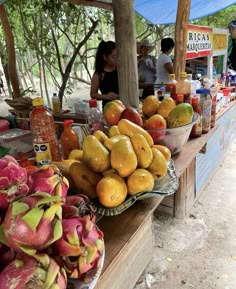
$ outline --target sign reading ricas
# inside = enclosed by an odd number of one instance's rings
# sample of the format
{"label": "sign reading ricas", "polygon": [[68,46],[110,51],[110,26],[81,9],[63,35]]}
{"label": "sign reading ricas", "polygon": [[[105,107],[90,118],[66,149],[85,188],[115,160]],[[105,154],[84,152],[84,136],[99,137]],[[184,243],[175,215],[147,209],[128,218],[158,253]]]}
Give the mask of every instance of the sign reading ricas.
{"label": "sign reading ricas", "polygon": [[212,28],[201,26],[200,26],[189,24],[188,27],[187,38],[187,42],[186,59],[188,59],[207,56],[211,54],[212,52]]}

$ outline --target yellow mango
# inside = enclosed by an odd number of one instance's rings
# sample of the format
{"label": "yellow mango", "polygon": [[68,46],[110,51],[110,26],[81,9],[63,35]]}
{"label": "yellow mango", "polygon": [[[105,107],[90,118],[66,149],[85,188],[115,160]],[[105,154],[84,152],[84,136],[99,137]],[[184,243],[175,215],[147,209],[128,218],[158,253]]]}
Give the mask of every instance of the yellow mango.
{"label": "yellow mango", "polygon": [[153,139],[149,133],[141,127],[134,123],[126,119],[122,119],[118,122],[118,126],[120,133],[128,136],[131,137],[136,134],[142,134],[146,139],[150,147],[151,146],[154,144]]}
{"label": "yellow mango", "polygon": [[69,172],[70,176],[78,190],[81,191],[90,198],[95,198],[96,196],[96,189],[97,183],[101,180],[102,176],[102,175],[99,174],[94,172],[90,169],[83,163],[79,162],[74,162],[70,167]]}
{"label": "yellow mango", "polygon": [[68,158],[69,159],[81,161],[83,160],[83,150],[79,149],[75,149],[71,151]]}
{"label": "yellow mango", "polygon": [[154,185],[154,178],[153,176],[148,170],[144,169],[136,169],[128,178],[127,180],[128,192],[130,195],[134,195],[140,192],[146,191],[150,191],[153,189]]}
{"label": "yellow mango", "polygon": [[129,137],[125,135],[123,135],[119,134],[121,135],[116,135],[107,139],[104,144],[104,145],[110,152],[112,149],[112,148],[116,142],[117,142],[121,139],[128,139],[129,141]]}
{"label": "yellow mango", "polygon": [[138,167],[142,168],[146,168],[149,167],[152,161],[153,157],[153,153],[151,148],[148,143],[146,139],[143,135],[139,134],[136,134],[130,138],[134,151],[135,151],[138,163]]}
{"label": "yellow mango", "polygon": [[119,135],[120,133],[117,125],[114,125],[110,127],[108,131],[108,136],[111,137],[116,136],[114,135]]}
{"label": "yellow mango", "polygon": [[166,146],[154,144],[152,147],[153,148],[157,148],[163,155],[167,161],[170,160],[171,156],[171,152],[170,152],[169,148],[166,147]]}
{"label": "yellow mango", "polygon": [[103,145],[104,143],[108,138],[108,137],[103,131],[99,130],[95,131],[93,134]]}
{"label": "yellow mango", "polygon": [[110,167],[110,161],[109,152],[106,148],[96,137],[92,135],[89,135],[85,137],[83,144],[83,150],[84,154],[83,159],[84,163],[91,169],[96,172],[102,172],[106,170]]}
{"label": "yellow mango", "polygon": [[165,158],[161,152],[157,149],[156,148],[152,148],[153,155],[153,159],[151,165],[147,168],[152,174],[153,175],[155,180],[161,179],[162,178],[166,175],[167,171],[167,162]]}
{"label": "yellow mango", "polygon": [[134,171],[137,167],[137,158],[133,148],[130,140],[124,139],[122,139],[115,143],[111,151],[111,155],[110,157],[112,169],[113,167],[118,173],[121,177],[126,177],[133,173]]}

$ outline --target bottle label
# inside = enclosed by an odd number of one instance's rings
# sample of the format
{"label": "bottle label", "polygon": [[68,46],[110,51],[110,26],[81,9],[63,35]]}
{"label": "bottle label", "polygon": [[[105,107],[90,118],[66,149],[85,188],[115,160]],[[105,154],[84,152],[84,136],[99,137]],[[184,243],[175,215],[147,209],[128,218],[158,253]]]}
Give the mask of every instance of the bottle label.
{"label": "bottle label", "polygon": [[44,165],[46,164],[50,164],[52,161],[51,153],[49,143],[34,143],[33,145],[34,151],[36,155],[36,162],[38,166]]}

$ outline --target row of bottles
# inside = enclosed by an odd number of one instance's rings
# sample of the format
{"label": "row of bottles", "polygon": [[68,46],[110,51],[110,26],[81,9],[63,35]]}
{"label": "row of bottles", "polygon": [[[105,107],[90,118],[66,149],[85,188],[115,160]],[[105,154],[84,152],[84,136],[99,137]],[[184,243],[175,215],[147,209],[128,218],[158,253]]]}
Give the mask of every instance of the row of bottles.
{"label": "row of bottles", "polygon": [[[60,151],[59,142],[57,137],[53,115],[53,113],[44,105],[43,98],[39,97],[32,100],[33,108],[30,114],[30,121],[33,139],[33,146],[36,156],[36,162],[38,166],[51,163],[53,161],[59,161],[62,159]],[[76,132],[72,129],[73,120],[65,120],[63,124],[63,131],[60,140],[62,148],[63,154],[64,159],[67,159],[71,151],[80,147],[79,138]],[[98,109],[96,100],[92,98],[89,102],[90,108],[88,119],[89,128],[91,133],[93,133],[97,130],[103,130],[103,116],[102,112]]]}

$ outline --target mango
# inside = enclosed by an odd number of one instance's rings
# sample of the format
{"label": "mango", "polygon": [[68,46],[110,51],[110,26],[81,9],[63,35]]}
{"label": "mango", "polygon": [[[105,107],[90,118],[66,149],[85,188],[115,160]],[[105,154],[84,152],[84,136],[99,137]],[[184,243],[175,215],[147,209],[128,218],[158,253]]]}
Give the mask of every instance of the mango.
{"label": "mango", "polygon": [[183,103],[178,105],[173,109],[172,109],[167,118],[167,125],[169,128],[173,128],[181,126],[186,125],[192,122],[193,114],[193,109],[191,105],[187,103]]}
{"label": "mango", "polygon": [[103,131],[99,130],[95,131],[93,134],[103,145],[104,143],[108,138],[108,137]]}
{"label": "mango", "polygon": [[156,148],[152,148],[153,155],[153,159],[151,164],[148,168],[148,172],[149,170],[152,175],[153,175],[155,180],[158,180],[164,177],[167,173],[167,162],[165,158],[161,152],[157,149]]}
{"label": "mango", "polygon": [[104,145],[110,152],[112,149],[112,148],[116,142],[117,142],[121,139],[128,139],[129,141],[129,137],[125,135],[123,135],[119,134],[121,135],[116,135],[110,138],[105,141]]}
{"label": "mango", "polygon": [[139,168],[145,168],[149,167],[151,163],[153,158],[153,154],[151,148],[148,143],[146,139],[143,135],[139,134],[136,134],[130,138],[131,142],[137,158]]}
{"label": "mango", "polygon": [[92,135],[89,135],[85,137],[83,144],[83,160],[86,165],[95,172],[102,172],[106,170],[110,167],[110,161],[109,152],[106,148],[96,137]]}
{"label": "mango", "polygon": [[69,170],[69,174],[75,185],[78,190],[81,191],[91,199],[96,197],[96,189],[97,183],[101,180],[102,176],[102,175],[99,174],[94,172],[85,165],[84,163],[80,162],[75,162],[70,166]]}
{"label": "mango", "polygon": [[128,177],[127,182],[128,190],[128,194],[133,195],[134,195],[140,192],[146,191],[150,191],[153,189],[154,185],[154,178],[153,176],[148,170],[144,169],[137,169]]}
{"label": "mango", "polygon": [[111,151],[110,159],[112,168],[114,168],[118,173],[121,177],[126,177],[133,173],[134,171],[137,167],[137,158],[133,148],[130,140],[124,139],[122,139],[117,142],[114,145]]}
{"label": "mango", "polygon": [[142,134],[146,139],[150,147],[151,146],[154,144],[154,143],[152,138],[150,134],[145,130],[141,127],[134,123],[126,119],[122,119],[118,122],[118,126],[120,133],[128,136],[131,137],[136,134]]}
{"label": "mango", "polygon": [[166,146],[154,144],[152,147],[157,149],[162,153],[166,160],[167,161],[171,159],[171,151]]}
{"label": "mango", "polygon": [[117,125],[114,125],[110,127],[108,131],[108,136],[111,137],[116,136],[114,135],[119,135],[120,133]]}
{"label": "mango", "polygon": [[68,158],[69,159],[81,161],[83,160],[83,150],[79,149],[75,149],[71,151]]}

